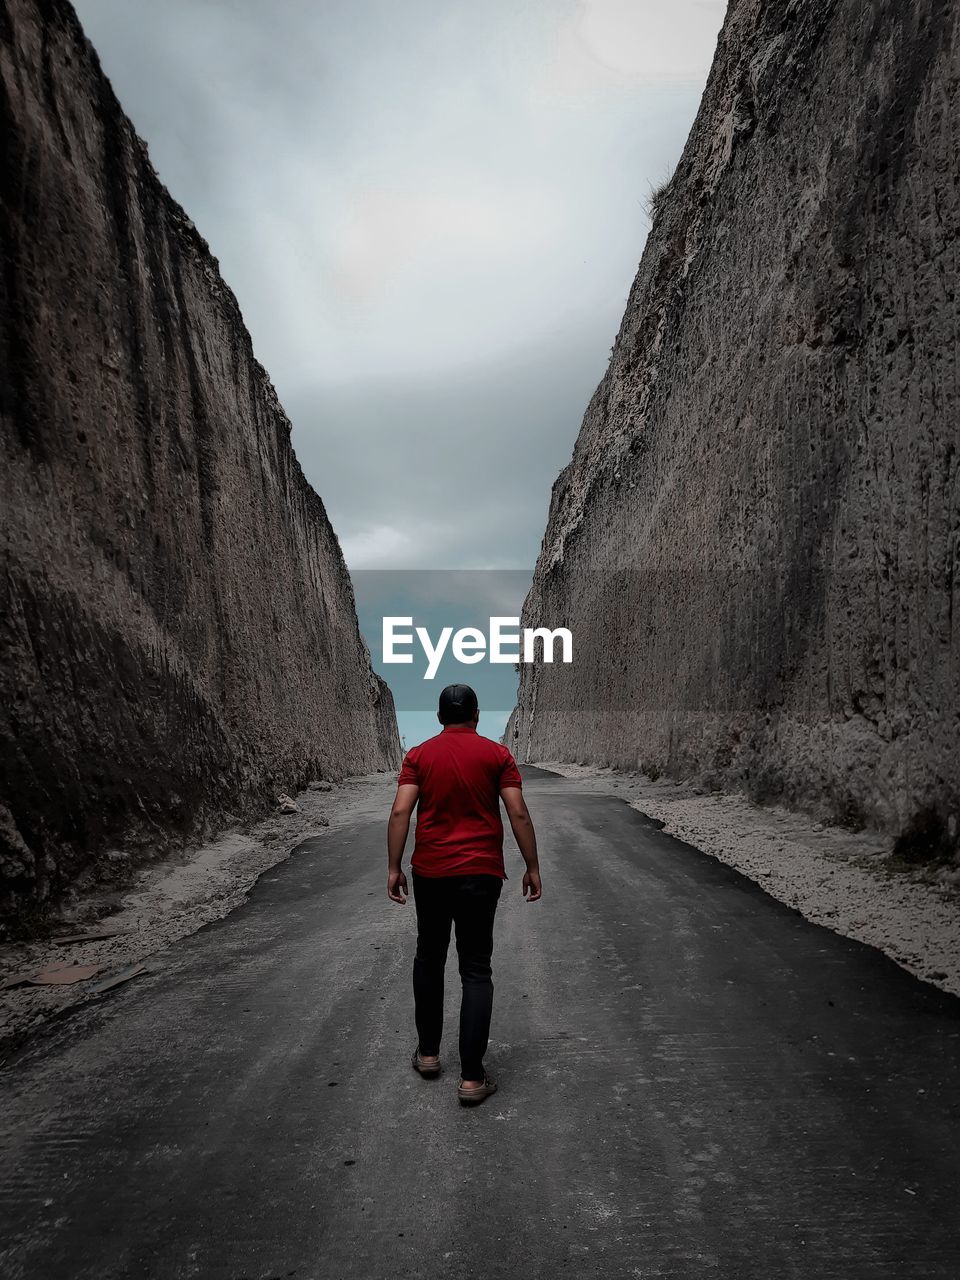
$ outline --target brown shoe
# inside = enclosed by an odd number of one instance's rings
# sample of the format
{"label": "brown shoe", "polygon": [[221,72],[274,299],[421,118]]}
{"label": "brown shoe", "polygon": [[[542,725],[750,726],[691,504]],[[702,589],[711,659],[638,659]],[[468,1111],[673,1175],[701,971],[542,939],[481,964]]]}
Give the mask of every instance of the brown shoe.
{"label": "brown shoe", "polygon": [[485,1074],[482,1086],[466,1089],[461,1078],[458,1088],[458,1098],[462,1105],[476,1105],[498,1090],[497,1082]]}
{"label": "brown shoe", "polygon": [[412,1054],[411,1065],[422,1077],[429,1078],[437,1076],[441,1071],[441,1064],[438,1056],[436,1061],[431,1063],[427,1063],[423,1061],[420,1055],[419,1046],[417,1046]]}

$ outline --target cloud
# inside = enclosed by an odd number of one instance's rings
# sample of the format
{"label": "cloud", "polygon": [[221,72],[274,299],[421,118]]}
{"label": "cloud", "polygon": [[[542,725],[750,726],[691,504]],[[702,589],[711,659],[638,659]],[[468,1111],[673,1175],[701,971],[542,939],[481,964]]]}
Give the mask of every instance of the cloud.
{"label": "cloud", "polygon": [[341,545],[345,558],[354,569],[363,570],[370,568],[400,568],[409,562],[413,539],[407,531],[386,525],[374,524],[359,529],[354,534],[341,537]]}
{"label": "cloud", "polygon": [[681,83],[703,84],[713,56],[717,35],[726,7],[726,0],[673,0],[667,5],[661,0],[579,0],[573,13],[558,25],[555,54],[546,74],[545,87],[557,93],[575,94],[602,89],[635,90],[640,84]]}
{"label": "cloud", "polygon": [[322,493],[334,527],[338,530],[348,563],[355,568],[532,568],[545,524],[552,480],[569,457],[584,407],[601,375],[612,335],[590,318],[513,351],[509,359],[496,355],[471,367],[306,387],[287,403],[294,423],[294,443],[305,471]]}
{"label": "cloud", "polygon": [[344,304],[373,306],[398,286],[403,276],[421,288],[461,269],[465,262],[514,261],[531,251],[555,242],[553,207],[543,191],[502,187],[476,180],[457,189],[447,180],[448,185],[431,190],[427,184],[396,190],[368,188],[358,190],[330,228],[329,283]]}
{"label": "cloud", "polygon": [[270,7],[258,0],[77,0],[77,8],[124,106],[149,144],[158,172],[210,242],[294,425],[294,443],[354,566],[532,566],[542,534],[552,480],[567,460],[589,396],[602,375],[646,235],[642,200],[675,164],[694,114],[722,11],[719,0],[540,0],[532,5],[490,0],[479,6],[442,0],[288,0]]}

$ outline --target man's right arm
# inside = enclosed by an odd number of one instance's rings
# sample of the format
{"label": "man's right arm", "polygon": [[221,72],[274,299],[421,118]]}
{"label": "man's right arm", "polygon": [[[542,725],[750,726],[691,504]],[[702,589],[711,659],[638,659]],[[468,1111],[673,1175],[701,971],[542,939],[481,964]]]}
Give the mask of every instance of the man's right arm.
{"label": "man's right arm", "polygon": [[526,865],[522,888],[527,901],[532,902],[540,899],[542,891],[535,829],[520,787],[506,787],[501,790],[500,795],[506,809],[512,830]]}

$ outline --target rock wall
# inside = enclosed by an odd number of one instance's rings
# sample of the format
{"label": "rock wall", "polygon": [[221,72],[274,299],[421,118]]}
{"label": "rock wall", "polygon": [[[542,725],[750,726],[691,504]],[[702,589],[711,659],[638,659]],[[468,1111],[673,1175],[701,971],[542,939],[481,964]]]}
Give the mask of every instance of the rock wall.
{"label": "rock wall", "polygon": [[351,582],[320,499],[306,482],[291,447],[289,423],[253,351],[237,305],[202,237],[163,188],[66,0],[0,0],[0,358],[2,593],[0,600],[0,915],[30,909],[85,872],[88,877],[129,856],[156,850],[270,802],[277,787],[294,790],[307,779],[396,767],[399,749],[392,699],[372,671],[357,626]]}
{"label": "rock wall", "polygon": [[606,374],[589,405],[572,461],[554,485],[547,529],[526,609],[526,624],[570,625],[576,642],[574,667],[524,668],[510,739],[523,758],[593,762],[687,776],[807,808],[825,818],[892,831],[904,853],[956,852],[960,794],[960,406],[958,402],[958,227],[960,223],[960,8],[946,0],[795,0],[780,4],[732,0],[697,120],[672,180],[651,199],[652,227]]}

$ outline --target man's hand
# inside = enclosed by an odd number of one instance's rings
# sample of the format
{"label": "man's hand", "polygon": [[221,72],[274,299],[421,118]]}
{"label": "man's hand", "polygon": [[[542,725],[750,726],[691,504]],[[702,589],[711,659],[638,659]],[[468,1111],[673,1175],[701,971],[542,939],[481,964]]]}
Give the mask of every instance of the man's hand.
{"label": "man's hand", "polygon": [[400,784],[398,788],[388,823],[387,839],[388,851],[388,873],[387,892],[390,900],[401,905],[405,904],[408,890],[406,877],[401,869],[401,864],[411,816],[418,800],[419,786],[412,784]]}
{"label": "man's hand", "polygon": [[506,809],[516,841],[527,868],[522,880],[522,894],[529,903],[540,899],[542,891],[536,837],[532,821],[521,791],[520,787],[506,787],[501,789],[500,795]]}

